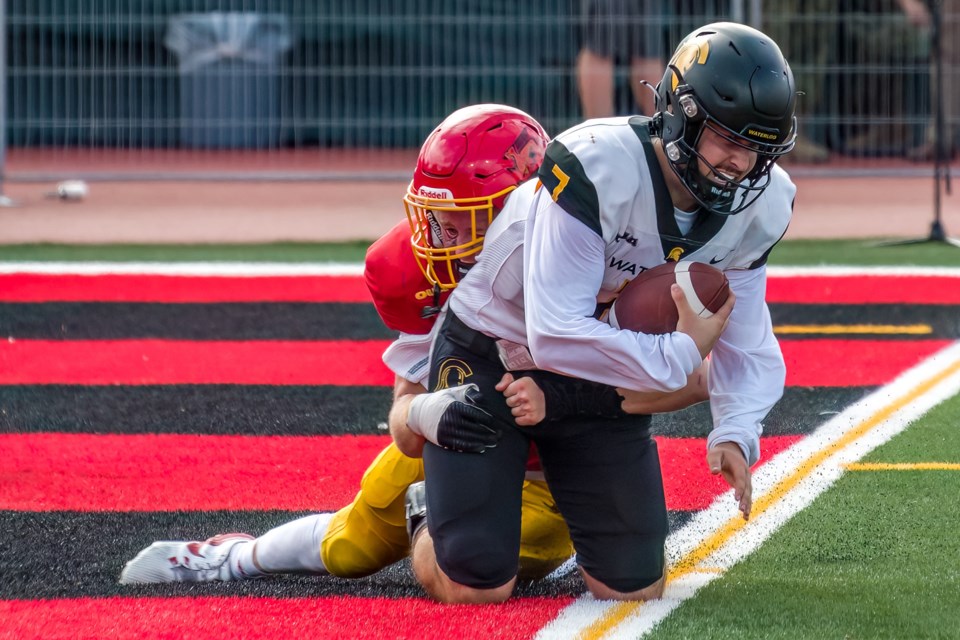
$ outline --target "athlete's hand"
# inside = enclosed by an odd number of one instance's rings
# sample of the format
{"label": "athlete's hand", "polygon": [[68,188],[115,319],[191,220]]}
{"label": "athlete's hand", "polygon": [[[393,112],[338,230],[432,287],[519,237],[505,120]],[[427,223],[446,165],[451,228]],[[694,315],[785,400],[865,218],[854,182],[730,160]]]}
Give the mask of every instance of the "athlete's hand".
{"label": "athlete's hand", "polygon": [[515,379],[511,373],[506,373],[495,388],[504,394],[507,405],[511,408],[511,412],[518,426],[532,426],[541,422],[546,417],[546,403],[543,391],[531,377],[527,376]]}
{"label": "athlete's hand", "polygon": [[701,358],[705,358],[715,344],[726,327],[735,302],[735,295],[731,291],[726,301],[720,309],[709,318],[701,318],[694,311],[687,300],[682,288],[674,283],[671,287],[671,295],[678,310],[678,316],[677,331],[685,333],[691,337],[697,345]]}
{"label": "athlete's hand", "polygon": [[427,440],[441,447],[467,453],[481,453],[489,448],[495,447],[500,437],[500,433],[488,425],[494,420],[488,412],[476,405],[475,401],[480,389],[474,383],[418,395],[411,401],[407,417],[407,425],[411,431],[422,436]]}
{"label": "athlete's hand", "polygon": [[734,489],[734,497],[743,516],[744,520],[748,520],[752,509],[752,483],[750,469],[739,445],[731,442],[720,442],[711,447],[707,454],[707,462],[711,473],[715,475],[722,474],[727,483]]}

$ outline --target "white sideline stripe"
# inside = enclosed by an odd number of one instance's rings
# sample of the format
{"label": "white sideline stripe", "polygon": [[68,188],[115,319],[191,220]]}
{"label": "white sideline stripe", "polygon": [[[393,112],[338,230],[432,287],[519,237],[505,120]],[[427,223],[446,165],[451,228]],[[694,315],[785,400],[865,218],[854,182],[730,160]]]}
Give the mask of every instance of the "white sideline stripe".
{"label": "white sideline stripe", "polygon": [[[773,496],[770,506],[740,527],[711,554],[690,570],[668,583],[662,600],[641,605],[620,605],[627,614],[611,612],[612,606],[595,600],[588,595],[577,599],[574,614],[563,611],[534,637],[538,640],[572,639],[635,640],[652,629],[680,604],[756,549],[776,530],[828,488],[844,473],[844,466],[859,459],[900,432],[936,405],[960,392],[960,342],[956,342],[899,376],[892,382],[864,398],[820,426],[814,432],[761,466],[753,476],[754,504],[769,493]],[[739,517],[730,489],[717,498],[708,509],[694,515],[684,527],[667,538],[668,565],[674,566]],[[799,473],[803,478],[777,499],[775,492],[778,484]],[[859,429],[864,429],[863,433],[831,454],[830,450]],[[803,466],[823,452],[830,456],[807,470]]]}
{"label": "white sideline stripe", "polygon": [[182,276],[232,276],[241,277],[274,276],[361,276],[363,272],[363,263],[290,263],[268,262],[257,263],[249,262],[0,262],[0,274],[27,273],[65,275],[159,275]]}
{"label": "white sideline stripe", "polygon": [[[47,262],[31,261],[0,261],[0,274],[24,273],[92,275],[117,274],[183,275],[235,276],[362,275],[363,263],[292,263],[270,262],[121,262],[76,261]],[[778,267],[772,266],[767,268],[770,277],[895,275],[904,276],[937,276],[960,277],[960,267],[852,267],[842,266]]]}
{"label": "white sideline stripe", "polygon": [[778,277],[821,276],[852,276],[865,275],[888,276],[937,276],[960,277],[960,267],[878,266],[840,266],[823,265],[819,266],[767,266],[767,272],[769,276]]}

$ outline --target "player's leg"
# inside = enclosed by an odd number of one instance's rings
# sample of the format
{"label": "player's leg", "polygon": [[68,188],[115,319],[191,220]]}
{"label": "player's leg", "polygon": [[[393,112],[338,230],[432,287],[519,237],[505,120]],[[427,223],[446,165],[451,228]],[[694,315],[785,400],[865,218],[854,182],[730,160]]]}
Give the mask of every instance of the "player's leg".
{"label": "player's leg", "polygon": [[550,425],[550,430],[541,430],[536,438],[552,493],[569,527],[577,555],[577,561],[589,589],[595,597],[605,599],[647,600],[661,596],[665,574],[664,545],[667,533],[666,509],[656,444],[649,434],[649,416],[630,416],[613,420],[567,421]]}
{"label": "player's leg", "polygon": [[529,442],[515,430],[507,429],[497,446],[481,454],[456,453],[428,444],[424,450],[426,484],[427,524],[413,539],[412,552],[413,571],[429,596],[443,602],[478,603],[503,601],[510,597],[515,583],[520,549],[521,495]]}
{"label": "player's leg", "polygon": [[505,600],[511,595],[516,578],[520,539],[522,488],[530,446],[528,437],[515,424],[501,393],[494,388],[504,373],[493,339],[465,327],[453,313],[449,313],[434,343],[431,372],[431,390],[469,383],[477,384],[480,393],[475,402],[491,414],[490,426],[501,433],[497,446],[480,454],[462,453],[446,450],[428,443],[424,448],[427,518],[427,526],[413,538],[412,561],[415,574],[429,595],[443,602],[488,602]]}
{"label": "player's leg", "polygon": [[380,453],[364,474],[360,490],[352,503],[333,514],[311,514],[276,527],[255,539],[247,534],[224,534],[205,541],[157,541],[127,564],[121,576],[121,583],[190,582],[225,581],[258,577],[266,574],[307,573],[352,578],[369,575],[405,557],[410,549],[405,527],[404,496],[408,485],[422,479],[422,460],[405,457],[392,443]]}
{"label": "player's leg", "polygon": [[655,93],[644,82],[655,87],[664,74],[664,45],[663,30],[664,8],[662,0],[642,0],[628,9],[629,14],[623,18],[628,22],[626,26],[630,64],[630,86],[634,101],[642,114],[651,116],[656,112]]}
{"label": "player's leg", "polygon": [[351,504],[336,513],[324,538],[320,549],[323,562],[330,573],[339,577],[352,578],[367,576],[388,566],[407,556],[409,552],[409,541],[406,529],[405,508],[405,493],[410,484],[423,480],[423,460],[406,457],[391,443],[377,458],[366,471],[361,482],[361,490]]}
{"label": "player's leg", "polygon": [[406,557],[409,547],[405,526],[404,498],[407,487],[423,478],[421,460],[406,457],[392,443],[382,451],[364,473],[359,491],[351,504],[332,514],[305,517],[275,528],[256,539],[251,547],[238,550],[237,564],[248,575],[286,573],[330,574],[344,578],[358,578],[372,574]]}
{"label": "player's leg", "polygon": [[622,0],[586,0],[584,5],[581,28],[581,37],[582,45],[576,60],[576,73],[583,116],[586,119],[612,116],[615,112],[614,100],[615,86],[615,55],[618,45],[617,36],[622,30],[621,24],[622,18],[616,14],[616,6]]}

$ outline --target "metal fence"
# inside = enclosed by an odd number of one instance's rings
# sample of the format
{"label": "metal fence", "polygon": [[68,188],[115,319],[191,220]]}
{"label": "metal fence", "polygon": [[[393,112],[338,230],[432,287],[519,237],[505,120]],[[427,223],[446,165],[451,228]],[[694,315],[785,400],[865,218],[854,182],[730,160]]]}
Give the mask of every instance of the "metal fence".
{"label": "metal fence", "polygon": [[[5,46],[4,91],[0,161],[5,180],[207,178],[322,179],[408,173],[409,167],[389,163],[391,152],[410,152],[449,111],[472,102],[505,102],[531,112],[553,133],[583,119],[577,76],[585,3],[575,0],[338,0],[1,0]],[[639,15],[623,14],[615,22],[662,36],[661,60],[692,27],[718,19],[744,20],[767,31],[781,44],[798,78],[803,143],[796,156],[798,172],[828,160],[836,170],[912,172],[930,169],[903,161],[911,155],[922,162],[931,114],[930,27],[914,23],[898,0],[637,1],[648,9]],[[629,55],[616,56],[614,106],[618,113],[638,112],[629,88]],[[942,40],[960,41],[960,10],[949,0],[943,13]],[[943,69],[956,87],[960,64],[948,60]],[[947,110],[948,124],[956,130],[959,105]]]}

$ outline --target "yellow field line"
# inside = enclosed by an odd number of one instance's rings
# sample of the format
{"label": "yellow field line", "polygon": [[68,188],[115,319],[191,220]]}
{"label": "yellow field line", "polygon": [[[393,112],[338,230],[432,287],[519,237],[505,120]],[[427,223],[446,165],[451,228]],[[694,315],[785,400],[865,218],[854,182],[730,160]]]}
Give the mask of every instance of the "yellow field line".
{"label": "yellow field line", "polygon": [[[960,372],[960,359],[946,369],[919,384],[913,389],[864,420],[838,440],[813,454],[790,475],[778,483],[767,493],[757,498],[753,504],[752,517],[758,517],[771,508],[791,490],[829,458],[887,420],[897,412],[943,381]],[[697,570],[697,565],[718,550],[746,525],[746,521],[737,516],[732,518],[716,532],[700,544],[668,571],[667,582],[675,580]],[[594,640],[602,637],[605,633],[619,624],[641,606],[643,602],[624,602],[613,606],[608,612],[578,635],[578,640]]]}
{"label": "yellow field line", "polygon": [[939,470],[960,471],[960,463],[950,463],[929,462],[925,463],[852,463],[844,466],[845,469],[851,471],[916,471]]}
{"label": "yellow field line", "polygon": [[868,324],[848,325],[833,324],[821,325],[814,324],[810,325],[782,325],[773,327],[776,334],[859,334],[896,335],[928,335],[933,333],[932,326],[924,324],[904,325],[872,325]]}

